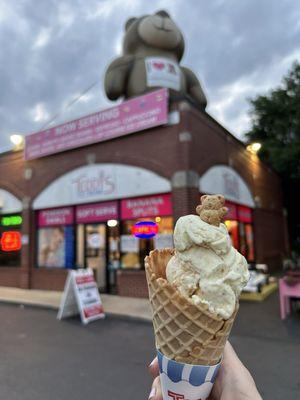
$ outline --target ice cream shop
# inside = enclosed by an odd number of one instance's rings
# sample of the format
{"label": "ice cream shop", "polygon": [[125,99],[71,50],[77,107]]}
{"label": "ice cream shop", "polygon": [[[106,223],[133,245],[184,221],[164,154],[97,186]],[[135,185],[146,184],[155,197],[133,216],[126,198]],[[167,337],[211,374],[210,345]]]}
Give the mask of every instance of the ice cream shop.
{"label": "ice cream shop", "polygon": [[82,268],[89,267],[93,269],[96,279],[101,290],[111,292],[116,291],[116,273],[119,269],[126,270],[143,270],[143,260],[152,248],[172,247],[173,220],[170,184],[167,180],[141,168],[131,167],[114,164],[104,164],[81,167],[72,171],[57,179],[38,196],[33,204],[36,218],[37,252],[36,267],[49,269]]}
{"label": "ice cream shop", "polygon": [[146,296],[144,257],[154,248],[172,247],[174,223],[182,215],[194,213],[201,195],[220,193],[226,197],[229,212],[225,220],[233,244],[250,262],[263,263],[276,270],[288,248],[279,177],[255,155],[248,152],[245,146],[205,112],[197,109],[185,99],[169,104],[167,91],[163,89],[124,102],[120,105],[26,137],[25,151],[11,151],[0,155],[0,244],[0,285],[36,289],[59,290],[63,289],[68,269],[92,267],[101,291],[130,296]]}

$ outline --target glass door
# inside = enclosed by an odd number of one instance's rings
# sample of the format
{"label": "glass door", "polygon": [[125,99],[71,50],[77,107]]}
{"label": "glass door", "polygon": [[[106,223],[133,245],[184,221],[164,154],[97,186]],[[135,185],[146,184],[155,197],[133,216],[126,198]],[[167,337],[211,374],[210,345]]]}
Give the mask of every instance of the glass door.
{"label": "glass door", "polygon": [[94,272],[95,278],[101,291],[107,291],[107,270],[106,265],[107,265],[106,242],[106,224],[88,224],[84,226],[85,246],[85,266],[92,269]]}

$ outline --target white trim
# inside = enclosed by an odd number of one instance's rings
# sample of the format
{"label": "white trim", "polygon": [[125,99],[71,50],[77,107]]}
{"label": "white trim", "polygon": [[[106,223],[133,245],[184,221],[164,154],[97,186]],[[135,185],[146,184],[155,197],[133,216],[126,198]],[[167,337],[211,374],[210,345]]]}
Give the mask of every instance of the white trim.
{"label": "white trim", "polygon": [[61,206],[80,204],[117,199],[162,193],[166,193],[171,191],[171,184],[169,180],[151,171],[141,168],[127,165],[117,164],[92,164],[77,168],[64,174],[55,180],[38,195],[33,202],[33,209],[42,209]]}
{"label": "white trim", "polygon": [[191,372],[193,367],[192,365],[185,364],[182,371],[182,380],[184,380],[189,381]]}
{"label": "white trim", "polygon": [[216,368],[218,367],[216,366],[210,366],[209,370],[208,371],[206,376],[205,381],[211,381],[211,379],[214,373]]}
{"label": "white trim", "polygon": [[162,372],[166,373],[167,375],[168,364],[169,360],[165,357],[163,355],[162,360]]}
{"label": "white trim", "polygon": [[23,208],[22,203],[18,198],[6,190],[2,189],[0,189],[0,214],[16,213],[21,212],[22,212]]}

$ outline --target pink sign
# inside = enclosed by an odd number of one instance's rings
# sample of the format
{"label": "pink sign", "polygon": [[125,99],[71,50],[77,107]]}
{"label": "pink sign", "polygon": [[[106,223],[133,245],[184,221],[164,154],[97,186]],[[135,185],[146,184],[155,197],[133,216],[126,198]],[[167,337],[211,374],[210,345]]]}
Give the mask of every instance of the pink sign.
{"label": "pink sign", "polygon": [[73,215],[73,211],[72,207],[65,207],[63,208],[51,209],[47,210],[43,210],[38,212],[38,227],[56,226],[72,224],[74,220]]}
{"label": "pink sign", "polygon": [[121,200],[121,217],[123,220],[128,219],[134,219],[139,218],[161,216],[165,216],[172,215],[172,209],[171,194],[164,194],[146,197]]}
{"label": "pink sign", "polygon": [[29,135],[25,137],[25,159],[29,160],[98,142],[104,141],[167,123],[168,119],[168,93],[167,89],[161,89],[145,95],[126,101],[119,105],[63,124],[46,130]]}
{"label": "pink sign", "polygon": [[89,223],[106,221],[110,219],[118,219],[118,206],[117,202],[107,202],[103,203],[82,205],[76,207],[76,223]]}
{"label": "pink sign", "polygon": [[225,205],[228,209],[228,211],[224,219],[227,220],[236,220],[238,219],[237,210],[237,206],[234,204],[230,202],[226,201]]}
{"label": "pink sign", "polygon": [[250,208],[246,206],[238,206],[238,213],[239,221],[246,223],[251,223],[252,221],[252,212],[251,208]]}

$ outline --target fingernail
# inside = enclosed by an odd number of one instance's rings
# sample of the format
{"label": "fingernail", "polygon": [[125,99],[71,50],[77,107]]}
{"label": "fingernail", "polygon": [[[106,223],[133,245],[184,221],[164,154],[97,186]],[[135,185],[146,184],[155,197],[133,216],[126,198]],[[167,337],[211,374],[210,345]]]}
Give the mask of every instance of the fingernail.
{"label": "fingernail", "polygon": [[151,392],[150,392],[148,400],[149,400],[155,396],[156,392],[156,388],[154,387],[152,387]]}
{"label": "fingernail", "polygon": [[148,368],[151,368],[153,365],[155,361],[155,359],[151,360],[153,361],[148,365]]}

